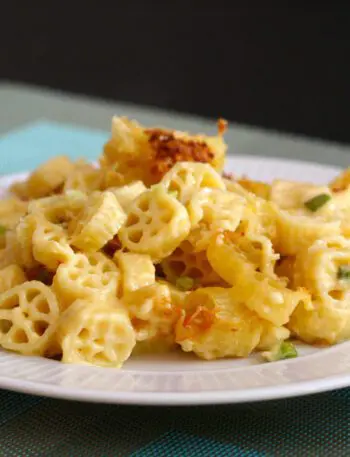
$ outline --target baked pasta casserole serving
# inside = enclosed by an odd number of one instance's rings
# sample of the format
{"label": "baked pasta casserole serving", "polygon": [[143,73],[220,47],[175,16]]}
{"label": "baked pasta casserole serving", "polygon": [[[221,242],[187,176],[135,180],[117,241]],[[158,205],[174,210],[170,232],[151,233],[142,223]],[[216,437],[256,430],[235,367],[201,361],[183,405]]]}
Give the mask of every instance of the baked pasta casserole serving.
{"label": "baked pasta casserole serving", "polygon": [[311,344],[330,345],[350,338],[350,171],[346,170],[332,182],[321,186],[309,183],[278,180],[268,183],[222,174],[227,145],[223,138],[226,122],[219,119],[217,136],[196,135],[160,128],[147,128],[126,118],[113,117],[111,137],[105,146],[97,166],[83,160],[73,161],[64,156],[51,159],[32,172],[25,181],[13,184],[8,197],[0,202],[0,347],[26,355],[53,357],[66,363],[89,364],[106,367],[120,367],[132,354],[178,350],[191,352],[206,360],[228,357],[246,357],[259,351],[268,362],[297,356],[295,339]]}

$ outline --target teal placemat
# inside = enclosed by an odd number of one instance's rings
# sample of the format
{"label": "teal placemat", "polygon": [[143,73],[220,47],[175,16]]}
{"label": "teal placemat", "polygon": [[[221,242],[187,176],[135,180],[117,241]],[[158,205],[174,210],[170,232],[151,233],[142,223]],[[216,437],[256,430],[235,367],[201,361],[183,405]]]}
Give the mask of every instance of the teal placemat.
{"label": "teal placemat", "polygon": [[338,457],[350,455],[350,395],[348,389],[336,392],[295,399],[243,405],[161,408],[88,404],[39,398],[0,391],[0,455],[7,457],[113,457],[118,456],[149,457],[197,457],[201,456],[230,457],[270,457],[274,456],[289,457]]}
{"label": "teal placemat", "polygon": [[75,158],[84,157],[88,159],[96,159],[102,150],[103,145],[107,139],[110,133],[97,130],[87,129],[80,127],[43,121],[25,126],[19,130],[13,131],[1,137],[0,142],[0,174],[11,173],[22,171],[32,170],[48,158],[63,154]]}
{"label": "teal placemat", "polygon": [[[0,457],[113,457],[118,456],[163,457],[174,456],[197,457],[201,456],[264,457],[350,456],[350,389],[345,389],[330,393],[275,402],[226,406],[161,408],[116,406],[90,404],[62,401],[0,391]],[[40,122],[8,134],[0,139],[0,173],[8,173],[32,169],[47,157],[64,153],[76,158],[82,156],[92,159],[98,156],[109,133],[47,122]]]}

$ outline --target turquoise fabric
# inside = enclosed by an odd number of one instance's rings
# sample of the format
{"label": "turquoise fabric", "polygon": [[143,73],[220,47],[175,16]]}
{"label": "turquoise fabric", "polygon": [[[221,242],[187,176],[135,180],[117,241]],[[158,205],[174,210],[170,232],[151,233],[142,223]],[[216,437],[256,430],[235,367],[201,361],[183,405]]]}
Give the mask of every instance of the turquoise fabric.
{"label": "turquoise fabric", "polygon": [[[260,457],[280,456],[284,457],[331,456],[350,456],[350,389],[344,389],[330,393],[278,401],[240,405],[189,407],[146,407],[103,405],[63,401],[37,397],[0,390],[0,457],[89,457],[93,456],[104,457],[129,456],[138,457],[197,457],[201,456]],[[79,127],[40,122],[8,134],[0,140],[0,173],[10,173],[33,168],[48,157],[64,153],[76,158],[82,156],[92,159],[97,157],[108,134],[104,132],[87,130]]]}
{"label": "turquoise fabric", "polygon": [[109,134],[105,132],[74,126],[42,121],[22,127],[22,129],[11,132],[1,137],[0,142],[0,174],[11,173],[30,170],[34,169],[41,163],[51,157],[59,155],[65,155],[76,159],[82,157],[92,160],[98,157]]}
{"label": "turquoise fabric", "polygon": [[0,455],[6,457],[114,457],[118,456],[147,457],[197,457],[201,456],[230,457],[270,457],[274,456],[289,457],[345,457],[350,455],[350,390],[344,389],[331,393],[293,399],[242,405],[187,407],[143,407],[89,404],[33,397],[21,394],[0,391]]}

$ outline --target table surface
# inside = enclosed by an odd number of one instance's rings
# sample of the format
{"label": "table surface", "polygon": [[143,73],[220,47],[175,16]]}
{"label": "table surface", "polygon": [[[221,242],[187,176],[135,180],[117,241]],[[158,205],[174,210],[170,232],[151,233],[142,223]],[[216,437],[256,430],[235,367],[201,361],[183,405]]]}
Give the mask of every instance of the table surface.
{"label": "table surface", "polygon": [[[49,456],[169,456],[236,456],[240,457],[293,456],[350,456],[350,390],[344,389],[332,393],[316,395],[303,398],[254,404],[183,408],[154,408],[85,404],[43,398],[9,392],[0,391],[0,456]],[[113,114],[125,114],[135,118],[148,125],[158,124],[193,131],[213,132],[213,122],[196,117],[131,105],[94,100],[26,86],[2,83],[0,87],[0,134],[14,131],[39,120],[45,120],[103,130],[109,130],[110,119]],[[226,139],[234,153],[294,158],[341,166],[348,166],[350,147],[322,142],[316,140],[283,135],[231,123]]]}

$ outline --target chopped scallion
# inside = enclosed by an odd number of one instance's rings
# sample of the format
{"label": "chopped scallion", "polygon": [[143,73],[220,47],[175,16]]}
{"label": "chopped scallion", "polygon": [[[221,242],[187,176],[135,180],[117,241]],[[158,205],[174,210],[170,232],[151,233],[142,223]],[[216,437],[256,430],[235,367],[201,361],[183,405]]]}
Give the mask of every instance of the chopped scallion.
{"label": "chopped scallion", "polygon": [[349,280],[350,278],[350,265],[343,265],[338,268],[337,277],[339,279],[344,279]]}
{"label": "chopped scallion", "polygon": [[284,341],[285,342],[283,342],[276,346],[270,351],[263,352],[262,355],[265,359],[266,360],[270,362],[282,360],[292,358],[294,358],[298,356],[297,350],[294,345],[293,343]]}
{"label": "chopped scallion", "polygon": [[0,226],[0,235],[4,235],[6,233],[7,229],[5,226],[1,225]]}
{"label": "chopped scallion", "polygon": [[314,212],[321,208],[324,205],[332,198],[329,194],[320,194],[304,202],[304,206],[311,211]]}
{"label": "chopped scallion", "polygon": [[179,197],[178,196],[178,191],[174,190],[173,191],[169,191],[169,195],[170,195],[175,198]]}
{"label": "chopped scallion", "polygon": [[193,278],[187,276],[183,276],[176,279],[176,285],[180,290],[185,291],[191,290],[193,287],[195,282]]}

